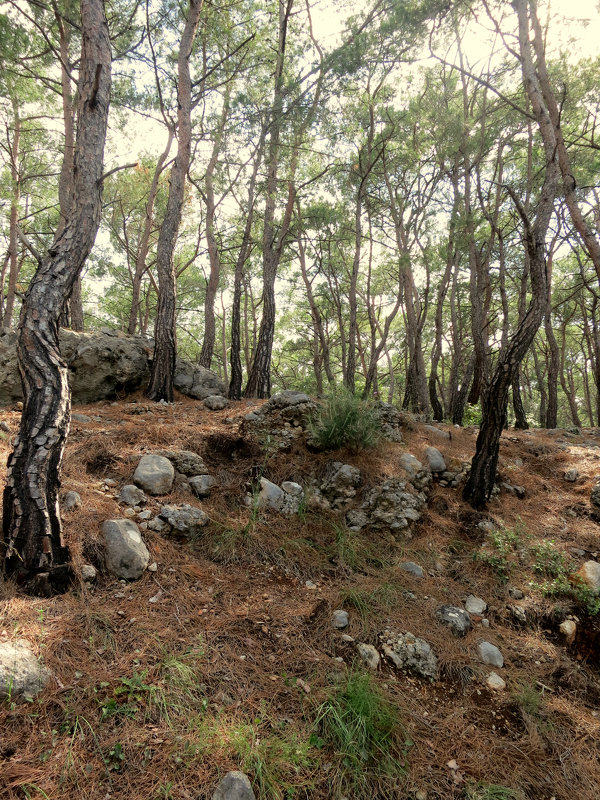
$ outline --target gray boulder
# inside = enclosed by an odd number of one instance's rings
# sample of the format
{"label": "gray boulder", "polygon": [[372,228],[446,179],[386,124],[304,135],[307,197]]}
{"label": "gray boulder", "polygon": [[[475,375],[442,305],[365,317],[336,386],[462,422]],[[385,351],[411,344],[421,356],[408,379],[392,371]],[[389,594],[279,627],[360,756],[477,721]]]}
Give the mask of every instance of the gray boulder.
{"label": "gray boulder", "polygon": [[364,643],[357,643],[357,649],[359,656],[365,665],[370,669],[374,671],[378,669],[380,662],[380,656],[376,648],[372,645]]}
{"label": "gray boulder", "polygon": [[471,622],[469,614],[463,609],[459,607],[448,605],[442,605],[436,611],[436,616],[441,623],[449,626],[453,633],[457,636],[465,636],[471,627]]}
{"label": "gray boulder", "polygon": [[164,495],[169,493],[172,488],[175,476],[175,471],[173,465],[170,460],[162,456],[154,454],[143,455],[133,475],[133,482],[151,495]]}
{"label": "gray boulder", "polygon": [[592,560],[587,560],[581,567],[575,575],[579,579],[593,592],[600,593],[600,563]]}
{"label": "gray boulder", "polygon": [[61,506],[63,511],[70,511],[75,510],[81,507],[82,501],[81,497],[78,492],[73,491],[69,491],[64,495]]}
{"label": "gray boulder", "polygon": [[420,579],[424,577],[424,571],[422,567],[414,562],[410,561],[399,563],[398,567],[403,571],[409,574],[413,577]]}
{"label": "gray boulder", "polygon": [[311,402],[310,397],[305,393],[292,390],[286,390],[272,396],[267,402],[263,408],[263,411],[275,409],[281,409],[299,405]]}
{"label": "gray boulder", "polygon": [[406,670],[426,678],[436,678],[438,669],[438,660],[430,644],[423,639],[415,636],[409,632],[405,634],[396,634],[391,631],[385,631],[381,637],[384,655],[400,669]]}
{"label": "gray boulder", "polygon": [[392,405],[379,400],[374,405],[374,411],[380,426],[381,432],[384,439],[397,443],[403,443],[402,429],[404,422],[404,418],[401,412]]}
{"label": "gray boulder", "polygon": [[176,369],[174,381],[174,386],[184,394],[196,399],[203,400],[208,397],[219,395],[224,397],[227,393],[227,388],[223,380],[215,373],[197,364],[178,358],[176,364]]}
{"label": "gray boulder", "polygon": [[432,473],[442,473],[446,471],[446,465],[444,457],[438,449],[434,447],[428,447],[425,452],[426,459],[429,467]]}
{"label": "gray boulder", "polygon": [[420,520],[425,501],[424,496],[420,494],[416,494],[408,490],[406,482],[396,478],[389,478],[380,485],[369,492],[359,509],[349,512],[346,517],[348,523],[354,530],[367,526],[396,533],[409,529],[412,524]]}
{"label": "gray boulder", "polygon": [[399,462],[401,467],[411,476],[417,475],[423,468],[423,464],[413,455],[409,453],[403,453],[400,457]]}
{"label": "gray boulder", "polygon": [[147,500],[145,493],[138,487],[132,484],[129,484],[122,487],[118,497],[118,502],[131,507],[144,504]]}
{"label": "gray boulder", "polygon": [[225,397],[218,395],[212,395],[204,399],[204,405],[207,409],[215,411],[221,410],[225,409],[228,405],[228,401]]}
{"label": "gray boulder", "polygon": [[209,523],[209,518],[207,514],[199,508],[186,504],[180,505],[167,505],[162,507],[159,516],[166,523],[165,532],[190,538],[195,538],[201,534],[203,528]]}
{"label": "gray boulder", "polygon": [[40,663],[27,641],[21,640],[14,642],[0,642],[0,699],[9,698],[13,700],[32,698],[46,686],[50,678],[51,672]]}
{"label": "gray boulder", "polygon": [[424,425],[424,429],[428,432],[429,435],[434,437],[440,439],[450,440],[451,436],[449,432],[428,424]]}
{"label": "gray boulder", "polygon": [[478,646],[478,651],[481,658],[484,663],[499,668],[503,667],[504,663],[503,657],[499,649],[494,645],[486,641],[482,641]]}
{"label": "gray boulder", "polygon": [[349,617],[348,612],[342,609],[338,609],[333,612],[332,617],[332,624],[334,628],[341,630],[345,629],[349,623]]}
{"label": "gray boulder", "polygon": [[212,800],[256,800],[248,777],[242,771],[231,771],[221,780],[212,796]]}
{"label": "gray boulder", "polygon": [[579,476],[579,472],[577,468],[573,468],[566,471],[564,475],[564,480],[568,482],[576,482]]}
{"label": "gray boulder", "polygon": [[197,475],[190,478],[188,482],[195,495],[200,498],[205,498],[209,496],[212,488],[217,484],[215,478],[209,475]]}
{"label": "gray boulder", "polygon": [[353,466],[336,461],[327,464],[324,478],[320,486],[320,490],[330,503],[333,508],[339,508],[345,504],[356,495],[356,492],[361,482],[361,474],[359,469]]}
{"label": "gray boulder", "polygon": [[177,472],[181,473],[186,476],[197,476],[209,474],[201,456],[194,452],[186,450],[163,449],[155,451],[155,454],[167,458],[173,465]]}
{"label": "gray boulder", "polygon": [[[285,481],[282,488],[264,478],[260,478],[260,484],[261,488],[257,500],[257,504],[259,508],[265,508],[280,512],[286,515],[292,515],[297,512],[304,497],[304,493],[301,486],[293,482]],[[249,494],[247,501],[248,505],[252,505],[252,498]]]}
{"label": "gray boulder", "polygon": [[116,577],[127,580],[134,580],[139,579],[150,562],[150,554],[142,539],[137,525],[128,519],[114,519],[105,521],[102,526],[102,531],[105,543],[105,558],[107,570]]}
{"label": "gray boulder", "polygon": [[487,604],[484,600],[473,595],[469,595],[466,599],[465,606],[466,611],[470,614],[481,615],[485,612],[487,608]]}

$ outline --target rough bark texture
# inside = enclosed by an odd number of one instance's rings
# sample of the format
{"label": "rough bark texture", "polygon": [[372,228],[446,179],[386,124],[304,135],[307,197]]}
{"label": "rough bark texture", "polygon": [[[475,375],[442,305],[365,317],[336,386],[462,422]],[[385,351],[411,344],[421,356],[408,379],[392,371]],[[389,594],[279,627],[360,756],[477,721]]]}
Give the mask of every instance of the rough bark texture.
{"label": "rough bark texture", "polygon": [[524,237],[529,260],[531,283],[531,301],[526,314],[500,356],[496,369],[483,398],[482,405],[482,420],[470,473],[463,495],[475,508],[482,508],[490,497],[494,486],[496,476],[500,437],[506,422],[508,391],[516,369],[530,346],[543,319],[546,307],[547,281],[545,253],[546,249],[545,241],[553,206],[559,172],[556,155],[556,143],[548,111],[544,104],[531,55],[528,30],[527,0],[515,0],[514,5],[519,15],[519,39],[523,80],[535,116],[543,136],[546,165],[544,181],[538,202],[535,221],[532,226],[520,203],[518,207],[524,224]]}
{"label": "rough bark texture", "polygon": [[45,594],[65,590],[70,574],[68,550],[62,541],[58,497],[61,463],[70,420],[70,398],[66,365],[58,350],[58,325],[60,314],[94,242],[100,220],[103,158],[111,80],[111,52],[102,0],[81,0],[82,42],[79,89],[77,140],[74,162],[73,207],[63,231],[56,236],[47,256],[41,261],[23,302],[19,326],[18,354],[24,394],[23,414],[13,453],[9,457],[3,501],[3,521],[6,573],[14,573],[35,593]]}
{"label": "rough bark texture", "polygon": [[156,263],[159,285],[159,292],[154,336],[155,346],[153,365],[147,395],[151,400],[172,402],[176,355],[176,334],[175,323],[176,301],[176,278],[174,270],[173,256],[177,234],[180,226],[186,177],[190,162],[191,142],[191,84],[189,61],[204,0],[190,0],[189,9],[180,44],[178,58],[178,147],[176,160],[171,170],[166,213],[159,234]]}

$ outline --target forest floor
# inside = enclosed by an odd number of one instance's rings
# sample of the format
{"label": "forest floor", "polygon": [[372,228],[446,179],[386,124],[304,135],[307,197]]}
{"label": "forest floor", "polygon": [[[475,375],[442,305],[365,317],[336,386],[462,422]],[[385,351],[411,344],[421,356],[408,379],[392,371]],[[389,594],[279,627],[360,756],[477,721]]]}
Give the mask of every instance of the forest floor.
{"label": "forest floor", "polygon": [[[79,582],[68,595],[42,600],[19,595],[10,583],[0,587],[0,640],[27,639],[53,674],[49,686],[30,703],[0,703],[0,798],[195,800],[210,798],[219,779],[229,769],[245,770],[262,800],[401,798],[420,800],[597,800],[600,790],[600,623],[564,590],[566,576],[600,552],[600,527],[588,501],[600,467],[600,432],[505,431],[499,465],[504,480],[525,487],[525,499],[502,491],[481,515],[462,502],[460,490],[434,484],[425,514],[408,541],[345,530],[339,513],[305,511],[292,518],[249,508],[242,501],[251,482],[259,473],[277,483],[292,479],[303,485],[333,458],[360,467],[366,489],[399,472],[398,459],[406,450],[419,458],[432,443],[448,457],[469,461],[475,448],[476,429],[451,429],[451,440],[434,440],[426,427],[414,422],[403,431],[405,442],[360,452],[311,453],[298,444],[288,453],[266,453],[238,433],[248,402],[215,413],[184,397],[168,407],[147,402],[141,397],[74,408],[94,419],[73,424],[64,462],[63,489],[80,493],[82,508],[64,514],[65,532],[77,569],[87,562],[101,566],[101,522],[122,515],[108,480],[129,484],[140,453],[167,447],[197,451],[219,483],[208,500],[196,501],[176,489],[167,502],[196,502],[212,519],[196,542],[174,541],[148,530],[143,535],[158,569],[127,585],[101,572],[93,588]],[[439,678],[433,682],[396,671],[386,662],[368,673],[357,654],[355,641],[374,645],[385,628],[424,637],[440,659]],[[489,628],[476,616],[471,631],[459,640],[435,619],[440,602],[463,606],[469,593],[486,600]],[[504,657],[505,690],[491,691],[476,645],[484,639],[498,645]],[[11,431],[0,442],[0,463],[5,464],[20,412],[0,410]],[[346,608],[351,621],[343,634],[331,626],[332,611]],[[420,581],[401,571],[397,563],[408,558],[425,568]],[[577,635],[569,642],[558,630],[570,614],[577,624]],[[580,472],[576,483],[565,482],[563,473],[574,467]],[[493,535],[477,526],[484,518],[496,523]],[[152,498],[148,507],[158,509],[166,499]]]}

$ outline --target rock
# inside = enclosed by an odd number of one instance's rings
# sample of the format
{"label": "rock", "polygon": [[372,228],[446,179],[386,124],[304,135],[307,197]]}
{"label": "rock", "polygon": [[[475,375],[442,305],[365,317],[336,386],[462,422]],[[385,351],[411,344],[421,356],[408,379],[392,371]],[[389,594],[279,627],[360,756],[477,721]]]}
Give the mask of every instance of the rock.
{"label": "rock", "polygon": [[277,511],[280,511],[284,502],[284,491],[278,486],[265,478],[260,478],[260,492],[258,496],[257,504],[259,508],[265,508]]}
{"label": "rock", "polygon": [[357,489],[361,482],[361,474],[359,469],[353,466],[336,461],[327,463],[325,475],[320,487],[320,490],[330,503],[333,508],[339,508],[344,505],[352,498],[356,495]]}
{"label": "rock", "polygon": [[49,670],[41,664],[39,660],[32,650],[30,644],[23,640],[13,642],[0,642],[0,699],[10,698],[10,700],[31,699],[47,685],[51,674]]}
{"label": "rock", "polygon": [[527,623],[526,611],[524,607],[516,604],[512,604],[507,607],[513,619],[518,623],[524,625]]}
{"label": "rock", "polygon": [[442,439],[450,440],[451,436],[449,432],[443,430],[431,425],[426,424],[424,427],[425,430],[434,437]]}
{"label": "rock", "polygon": [[131,483],[122,487],[118,497],[118,502],[131,507],[143,504],[147,501],[147,497],[141,489]]}
{"label": "rock", "polygon": [[147,570],[152,573],[156,573],[158,571],[158,567],[157,562],[153,562],[148,565]]}
{"label": "rock", "polygon": [[442,605],[436,611],[436,615],[439,621],[443,624],[448,625],[456,636],[464,636],[471,629],[471,622],[469,614],[463,609],[459,607],[448,605]]}
{"label": "rock", "polygon": [[486,611],[487,607],[487,603],[483,600],[473,595],[469,595],[466,599],[465,606],[466,611],[470,614],[482,615]]}
{"label": "rock", "polygon": [[408,562],[403,562],[398,565],[399,569],[400,569],[409,574],[413,577],[419,579],[424,578],[424,571],[422,567],[414,562],[410,561],[406,561]]}
{"label": "rock", "polygon": [[490,690],[501,691],[506,688],[506,683],[496,672],[491,672],[488,676],[486,680],[486,684]]}
{"label": "rock", "polygon": [[515,587],[509,587],[508,590],[509,596],[514,599],[519,600],[524,598],[524,593],[519,589]]}
{"label": "rock", "polygon": [[380,637],[383,643],[383,652],[398,668],[409,671],[426,678],[437,678],[438,660],[430,644],[423,639],[415,636],[409,632],[405,634],[397,634],[387,631]]}
{"label": "rock", "polygon": [[159,517],[157,517],[147,523],[148,529],[157,532],[162,532],[166,527],[166,523]]}
{"label": "rock", "polygon": [[446,465],[444,457],[438,449],[434,447],[428,447],[425,452],[427,463],[432,473],[442,473],[446,471]]}
{"label": "rock", "polygon": [[173,465],[169,459],[163,456],[154,454],[143,455],[133,475],[133,482],[152,495],[164,495],[169,493],[172,488],[175,476],[175,471]]}
{"label": "rock", "polygon": [[230,771],[220,782],[212,796],[212,800],[255,800],[255,795],[249,780],[247,776],[241,771]]}
{"label": "rock", "polygon": [[338,609],[333,612],[332,619],[332,624],[334,628],[341,630],[345,629],[349,623],[349,617],[348,612],[342,609]]}
{"label": "rock", "polygon": [[[61,353],[67,364],[73,401],[77,403],[91,403],[134,391],[147,382],[150,374],[149,361],[152,351],[152,343],[143,337],[119,335],[103,332],[79,333],[61,328],[59,332],[59,344]],[[0,403],[11,403],[23,397],[16,356],[16,331],[1,330],[0,335]]]}
{"label": "rock", "polygon": [[585,584],[591,591],[598,593],[600,592],[600,563],[592,560],[587,560],[575,574],[575,577]]}
{"label": "rock", "polygon": [[403,438],[401,430],[405,423],[404,417],[402,413],[392,405],[381,401],[376,401],[373,405],[374,412],[379,424],[383,438],[396,443],[403,443]]}
{"label": "rock", "polygon": [[424,495],[409,491],[406,482],[396,478],[389,478],[380,485],[369,492],[359,509],[352,509],[346,516],[347,523],[354,529],[359,529],[366,526],[389,531],[394,534],[409,529],[413,523],[420,520],[425,501]]}
{"label": "rock", "polygon": [[593,506],[600,508],[600,483],[599,481],[592,489],[590,497],[590,500]]}
{"label": "rock", "polygon": [[423,468],[423,464],[413,455],[409,453],[403,453],[400,457],[399,462],[400,466],[411,476],[417,475]]}
{"label": "rock", "polygon": [[200,498],[205,498],[209,496],[212,487],[216,485],[216,481],[211,475],[198,475],[193,477],[189,478],[189,485],[196,496]]}
{"label": "rock", "polygon": [[265,405],[269,409],[279,409],[286,408],[312,402],[307,394],[293,390],[286,390],[272,396]]}
{"label": "rock", "polygon": [[575,638],[577,627],[576,623],[572,620],[564,620],[559,627],[560,632],[565,638],[567,644],[571,644]]}
{"label": "rock", "polygon": [[92,421],[91,417],[87,415],[80,413],[71,413],[71,419],[73,422],[84,423],[88,423]]}
{"label": "rock", "polygon": [[208,474],[208,471],[201,456],[194,452],[186,450],[157,450],[154,454],[167,458],[173,465],[176,471],[185,476],[199,476]]}
{"label": "rock", "polygon": [[359,656],[368,668],[374,671],[378,669],[380,662],[380,656],[377,650],[373,645],[362,643],[357,643],[357,649]]}
{"label": "rock", "polygon": [[105,521],[101,527],[105,542],[105,557],[107,570],[118,578],[129,580],[136,580],[142,575],[150,560],[149,552],[142,539],[137,525],[128,519],[115,519]]}
{"label": "rock", "polygon": [[568,482],[576,482],[579,476],[579,472],[577,468],[572,468],[564,473],[564,480]]}
{"label": "rock", "polygon": [[197,364],[177,358],[174,382],[174,387],[184,394],[196,399],[203,400],[208,397],[219,395],[225,397],[227,393],[227,388],[223,380],[215,373]]}
{"label": "rock", "polygon": [[295,497],[299,497],[303,496],[303,491],[302,486],[295,482],[290,481],[286,481],[282,483],[281,487],[285,493]]}
{"label": "rock", "polygon": [[194,538],[198,536],[202,533],[202,529],[208,524],[209,518],[207,514],[200,509],[187,504],[180,505],[166,505],[161,508],[160,514],[160,518],[165,521],[168,528],[167,533],[179,535],[189,538]]}
{"label": "rock", "polygon": [[97,569],[92,565],[86,564],[81,567],[81,576],[84,582],[92,583],[96,581],[97,577]]}
{"label": "rock", "polygon": [[1,422],[0,420],[0,429],[1,431],[9,433],[10,431],[10,427],[8,423],[6,421],[2,420]]}
{"label": "rock", "polygon": [[150,510],[146,510],[144,511],[138,512],[137,516],[139,520],[144,521],[150,520],[152,516],[152,512]]}
{"label": "rock", "polygon": [[77,509],[81,507],[82,501],[81,496],[77,492],[73,491],[69,491],[63,496],[62,507],[62,511],[69,511]]}
{"label": "rock", "polygon": [[480,656],[484,663],[493,666],[500,668],[504,666],[504,659],[499,649],[494,645],[486,641],[481,641],[478,646],[478,651]]}
{"label": "rock", "polygon": [[225,409],[228,405],[228,401],[225,397],[218,395],[212,395],[204,399],[204,405],[208,410],[216,411]]}

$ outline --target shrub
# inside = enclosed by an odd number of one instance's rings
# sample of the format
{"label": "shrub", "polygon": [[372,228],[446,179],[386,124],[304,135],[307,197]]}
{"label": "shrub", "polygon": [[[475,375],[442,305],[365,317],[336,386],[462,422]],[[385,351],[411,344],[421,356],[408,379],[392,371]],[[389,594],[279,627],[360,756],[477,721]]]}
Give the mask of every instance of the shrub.
{"label": "shrub", "polygon": [[375,407],[372,402],[361,399],[345,389],[338,388],[327,398],[309,422],[309,432],[312,442],[322,450],[334,450],[345,446],[355,451],[376,446],[381,438],[381,427]]}

